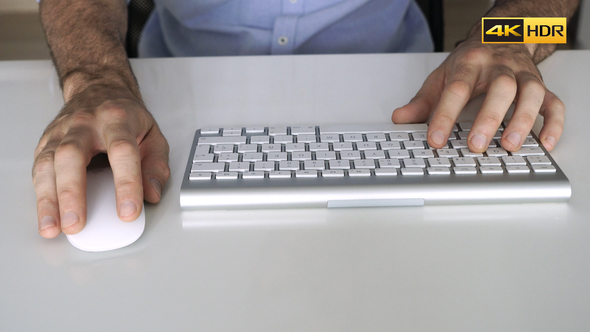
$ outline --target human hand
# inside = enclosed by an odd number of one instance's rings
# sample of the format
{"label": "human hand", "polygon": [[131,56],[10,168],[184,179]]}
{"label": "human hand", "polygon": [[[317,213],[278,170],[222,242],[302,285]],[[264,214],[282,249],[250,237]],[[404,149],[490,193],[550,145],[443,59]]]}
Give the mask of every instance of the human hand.
{"label": "human hand", "polygon": [[106,153],[113,171],[116,193],[118,215],[123,221],[133,221],[140,215],[143,199],[153,204],[160,200],[162,189],[170,175],[168,160],[169,146],[154,120],[138,98],[122,89],[108,88],[103,85],[91,85],[69,99],[57,117],[46,129],[35,151],[35,159],[33,169],[33,180],[37,197],[37,206],[39,233],[46,238],[56,237],[62,231],[67,234],[75,234],[84,228],[86,221],[86,168],[93,156],[102,153]]}
{"label": "human hand", "polygon": [[562,101],[546,88],[531,55],[531,45],[515,44],[482,44],[477,35],[459,45],[438,68],[429,75],[421,88],[408,104],[395,110],[392,115],[392,122],[397,123],[426,122],[432,114],[427,136],[429,145],[434,148],[443,148],[460,113],[470,99],[483,93],[487,94],[467,138],[469,149],[475,152],[485,151],[501,123],[511,104],[515,101],[515,107],[513,115],[502,135],[501,144],[508,151],[518,151],[531,130],[538,113],[544,117],[544,123],[539,136],[541,142],[547,150],[552,150],[563,132],[565,107]]}

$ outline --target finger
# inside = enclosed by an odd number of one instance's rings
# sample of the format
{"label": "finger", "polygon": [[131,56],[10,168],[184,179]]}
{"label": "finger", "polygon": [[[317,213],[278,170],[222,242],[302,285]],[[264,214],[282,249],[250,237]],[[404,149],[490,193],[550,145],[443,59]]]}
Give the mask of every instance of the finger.
{"label": "finger", "polygon": [[105,126],[104,133],[104,137],[107,149],[108,158],[113,172],[116,195],[118,216],[122,221],[134,221],[140,214],[143,201],[143,194],[141,174],[141,160],[135,136],[129,127],[125,122],[116,122]]}
{"label": "finger", "polygon": [[507,151],[516,151],[520,149],[526,137],[530,133],[543,102],[546,90],[539,77],[529,72],[521,72],[516,77],[518,88],[518,95],[513,115],[502,135],[501,144]]}
{"label": "finger", "polygon": [[159,202],[162,194],[162,189],[170,177],[169,158],[169,146],[166,140],[160,131],[157,125],[155,125],[146,136],[139,146],[142,162],[142,180],[145,200],[151,203],[155,203]]}
{"label": "finger", "polygon": [[41,149],[37,149],[33,169],[33,182],[35,189],[37,202],[38,230],[40,235],[46,238],[53,238],[61,233],[59,208],[55,178],[54,160],[55,150],[60,140],[49,141],[45,140]]}
{"label": "finger", "polygon": [[86,223],[86,167],[90,160],[93,154],[92,138],[93,134],[89,126],[79,125],[70,128],[56,149],[55,154],[55,181],[61,219],[61,228],[64,233],[69,234],[73,234],[77,233],[83,229]]}
{"label": "finger", "polygon": [[449,79],[443,91],[439,102],[434,111],[428,130],[428,142],[431,147],[436,148],[441,148],[445,146],[452,129],[456,122],[458,116],[465,106],[471,97],[473,91],[480,74],[480,69],[476,66],[466,64],[457,66],[449,76]]}
{"label": "finger", "polygon": [[486,150],[491,140],[498,129],[508,109],[514,100],[517,90],[517,86],[516,79],[512,70],[503,66],[498,66],[493,69],[488,85],[488,89],[486,97],[469,133],[467,140],[469,149],[474,152],[482,152]]}
{"label": "finger", "polygon": [[544,116],[544,122],[543,127],[539,135],[539,138],[544,147],[549,151],[553,150],[563,131],[565,119],[565,105],[555,94],[548,90],[546,91],[543,103],[541,107],[540,114]]}
{"label": "finger", "polygon": [[426,122],[437,104],[443,89],[444,75],[444,69],[440,66],[428,76],[421,88],[408,104],[396,109],[392,114],[392,121],[395,123],[411,123]]}

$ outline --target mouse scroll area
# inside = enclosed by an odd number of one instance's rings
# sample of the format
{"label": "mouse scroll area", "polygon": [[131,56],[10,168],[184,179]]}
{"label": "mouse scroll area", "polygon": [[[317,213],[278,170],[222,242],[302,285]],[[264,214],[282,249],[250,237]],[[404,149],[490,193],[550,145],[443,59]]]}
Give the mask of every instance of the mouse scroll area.
{"label": "mouse scroll area", "polygon": [[117,212],[114,181],[112,171],[110,167],[89,170],[87,176],[87,223],[83,230],[76,234],[70,235],[66,235],[70,243],[75,247],[83,251],[96,252],[107,251],[121,248],[129,245],[135,242],[143,233],[145,226],[145,210],[142,206],[142,211],[139,217],[135,221],[129,222],[120,221]]}

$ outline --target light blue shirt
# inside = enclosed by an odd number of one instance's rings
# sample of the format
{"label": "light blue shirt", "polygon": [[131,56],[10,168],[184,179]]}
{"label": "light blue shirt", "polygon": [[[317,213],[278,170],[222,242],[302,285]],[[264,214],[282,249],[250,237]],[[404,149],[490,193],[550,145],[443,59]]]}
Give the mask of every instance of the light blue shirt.
{"label": "light blue shirt", "polygon": [[411,0],[155,0],[155,10],[147,23],[140,40],[139,53],[141,57],[245,55],[307,54],[418,52],[428,52],[433,50],[432,41],[425,18],[416,4]]}

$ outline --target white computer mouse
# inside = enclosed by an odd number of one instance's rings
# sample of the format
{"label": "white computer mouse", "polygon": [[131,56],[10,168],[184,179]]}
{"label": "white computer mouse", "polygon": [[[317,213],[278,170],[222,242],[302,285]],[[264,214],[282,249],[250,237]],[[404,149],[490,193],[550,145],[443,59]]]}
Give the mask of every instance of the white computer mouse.
{"label": "white computer mouse", "polygon": [[76,234],[71,235],[67,235],[69,242],[75,247],[83,251],[98,252],[118,249],[129,245],[135,242],[143,233],[145,226],[145,214],[143,206],[140,216],[135,221],[127,222],[120,220],[117,214],[115,192],[112,170],[109,167],[89,170],[87,176],[87,220],[86,225],[83,230]]}

